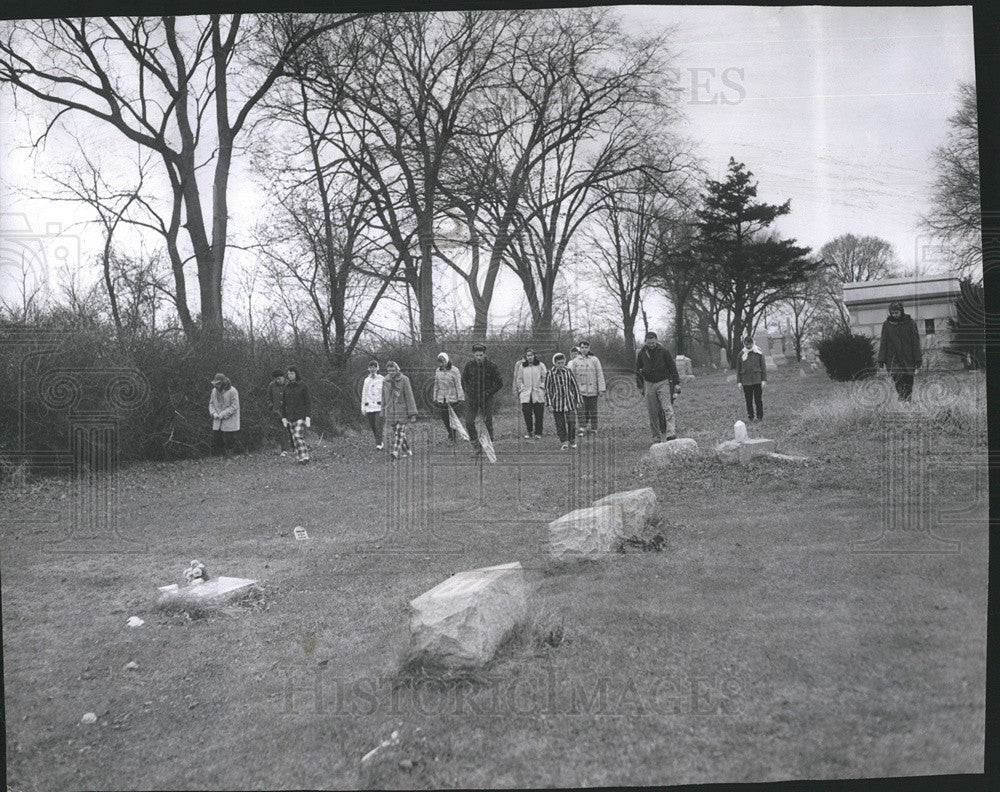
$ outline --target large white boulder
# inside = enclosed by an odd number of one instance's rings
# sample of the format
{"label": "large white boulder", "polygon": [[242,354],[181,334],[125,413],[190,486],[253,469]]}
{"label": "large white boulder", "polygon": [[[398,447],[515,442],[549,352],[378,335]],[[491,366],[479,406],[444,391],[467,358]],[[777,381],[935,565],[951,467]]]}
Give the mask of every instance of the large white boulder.
{"label": "large white boulder", "polygon": [[257,580],[221,576],[202,583],[183,586],[171,585],[159,587],[160,594],[156,604],[161,606],[174,605],[208,607],[221,607],[239,599],[254,589],[257,584]]}
{"label": "large white boulder", "polygon": [[507,633],[527,619],[528,586],[520,562],[507,564],[457,573],[433,588],[410,601],[411,650],[413,654],[426,656],[444,665],[453,667],[482,665],[488,662]]}
{"label": "large white boulder", "polygon": [[660,467],[672,465],[676,460],[696,454],[699,450],[696,441],[690,438],[679,438],[674,440],[651,444],[650,449],[650,458],[656,466]]}
{"label": "large white boulder", "polygon": [[625,537],[625,526],[623,510],[618,504],[607,504],[575,510],[549,523],[549,555],[554,560],[566,560],[591,557],[600,557],[614,551],[618,541]]}
{"label": "large white boulder", "polygon": [[626,536],[642,536],[646,525],[652,520],[657,504],[657,497],[652,488],[647,487],[639,489],[614,493],[593,502],[593,506],[613,505],[622,511],[624,532]]}

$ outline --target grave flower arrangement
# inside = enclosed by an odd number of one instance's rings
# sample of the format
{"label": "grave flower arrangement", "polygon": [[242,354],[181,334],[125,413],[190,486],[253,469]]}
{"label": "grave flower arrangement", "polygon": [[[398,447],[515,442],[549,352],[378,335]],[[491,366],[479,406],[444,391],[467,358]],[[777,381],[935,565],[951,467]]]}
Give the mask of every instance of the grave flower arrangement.
{"label": "grave flower arrangement", "polygon": [[200,584],[208,580],[209,576],[203,563],[197,560],[192,560],[189,566],[183,574],[188,585]]}

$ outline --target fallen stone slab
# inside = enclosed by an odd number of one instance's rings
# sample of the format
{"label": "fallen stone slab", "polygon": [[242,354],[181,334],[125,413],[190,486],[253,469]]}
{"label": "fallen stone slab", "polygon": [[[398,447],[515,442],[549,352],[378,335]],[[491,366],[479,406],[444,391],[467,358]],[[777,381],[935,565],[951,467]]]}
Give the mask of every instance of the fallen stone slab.
{"label": "fallen stone slab", "polygon": [[751,438],[739,443],[738,455],[740,463],[746,463],[753,457],[767,454],[774,445],[774,441],[766,438]]}
{"label": "fallen stone slab", "polygon": [[797,455],[790,455],[774,452],[767,452],[762,456],[780,461],[789,462],[794,462],[799,463],[808,461],[808,457]]}
{"label": "fallen stone slab", "polygon": [[714,451],[717,458],[725,464],[730,464],[739,462],[739,454],[740,442],[736,440],[727,440],[716,445]]}
{"label": "fallen stone slab", "polygon": [[614,493],[594,501],[592,506],[596,507],[606,505],[615,506],[621,510],[623,519],[623,529],[626,536],[642,536],[654,515],[657,503],[657,497],[652,488],[647,487],[639,489]]}
{"label": "fallen stone slab", "polygon": [[175,584],[167,586],[159,587],[160,595],[157,601],[157,606],[195,605],[202,607],[221,607],[239,599],[254,589],[257,584],[257,580],[220,576],[204,582],[180,587]]}
{"label": "fallen stone slab", "polygon": [[602,557],[614,551],[618,541],[625,537],[625,526],[623,509],[617,504],[603,504],[575,510],[549,523],[549,554],[552,559],[558,561]]}
{"label": "fallen stone slab", "polygon": [[698,452],[697,442],[690,438],[679,438],[674,440],[651,444],[649,454],[650,458],[655,465],[660,467],[672,465],[678,459],[694,455]]}
{"label": "fallen stone slab", "polygon": [[527,618],[528,587],[520,562],[460,572],[410,601],[411,656],[423,656],[449,667],[476,666],[488,662],[505,636]]}

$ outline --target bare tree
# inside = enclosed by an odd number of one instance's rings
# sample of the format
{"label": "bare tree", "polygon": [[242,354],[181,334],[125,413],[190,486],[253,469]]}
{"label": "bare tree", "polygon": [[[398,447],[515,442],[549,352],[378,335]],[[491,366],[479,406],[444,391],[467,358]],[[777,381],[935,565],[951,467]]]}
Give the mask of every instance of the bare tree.
{"label": "bare tree", "polygon": [[935,175],[932,191],[933,209],[923,220],[922,225],[929,232],[939,236],[950,246],[952,264],[957,274],[982,278],[982,228],[979,162],[977,102],[975,84],[962,82],[958,87],[958,107],[949,120],[950,130],[944,143],[934,150],[932,157]]}
{"label": "bare tree", "polygon": [[850,317],[843,300],[843,284],[848,283],[886,279],[902,276],[901,265],[890,242],[874,236],[858,236],[849,233],[841,235],[823,245],[819,252],[819,257],[824,263],[824,273],[822,277],[822,291],[836,307],[843,329],[850,329]]}
{"label": "bare tree", "polygon": [[[0,38],[0,80],[50,106],[55,111],[34,146],[39,144],[65,115],[90,117],[159,157],[172,194],[170,221],[163,226],[175,281],[178,313],[186,334],[193,339],[198,333],[187,303],[179,231],[183,226],[197,267],[200,296],[201,331],[207,339],[222,336],[222,276],[228,237],[228,185],[237,140],[248,127],[251,112],[285,71],[289,59],[299,48],[320,34],[350,22],[357,17],[266,15],[250,17],[213,15],[193,17],[115,17],[8,21]],[[277,56],[264,60],[255,44],[264,35],[279,43]],[[212,162],[211,199],[204,199],[205,186],[199,183],[199,171]],[[210,217],[206,219],[203,204],[211,205]]]}

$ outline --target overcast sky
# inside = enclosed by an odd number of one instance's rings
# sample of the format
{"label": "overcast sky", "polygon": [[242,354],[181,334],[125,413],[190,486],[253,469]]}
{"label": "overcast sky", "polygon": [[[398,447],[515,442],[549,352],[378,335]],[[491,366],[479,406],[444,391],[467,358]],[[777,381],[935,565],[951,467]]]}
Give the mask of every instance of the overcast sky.
{"label": "overcast sky", "polygon": [[[841,233],[872,234],[890,240],[904,265],[913,266],[918,239],[917,222],[927,207],[931,150],[944,139],[960,81],[974,81],[972,7],[884,8],[689,6],[624,6],[619,9],[629,29],[639,33],[676,25],[675,43],[688,120],[681,131],[692,138],[711,178],[723,178],[730,155],[745,163],[760,183],[759,199],[777,203],[791,199],[791,214],[777,223],[780,232],[816,249]],[[36,163],[21,149],[28,136],[23,116],[13,114],[8,93],[0,94],[0,206],[5,214],[3,228],[21,221],[8,213],[23,213],[37,231],[48,221],[69,225],[90,216],[83,210],[25,200],[17,194],[22,187],[37,186]],[[259,211],[261,200],[248,179],[236,177],[231,198],[232,231],[240,235]],[[495,321],[520,299],[516,284],[508,276],[495,302]],[[84,233],[81,243],[83,257],[99,237]],[[227,281],[241,264],[235,250]],[[61,155],[50,146],[45,158],[54,162]],[[10,245],[4,244],[4,264],[9,264]],[[652,300],[650,309],[660,313],[664,307]]]}

